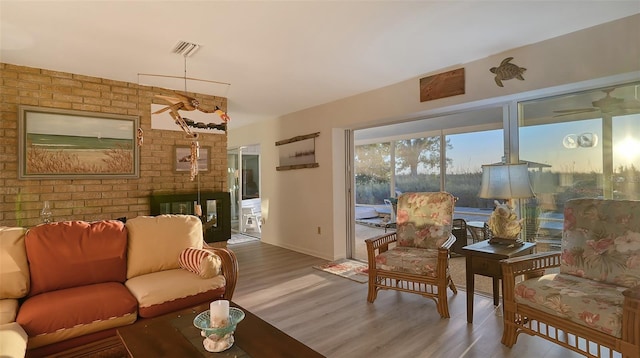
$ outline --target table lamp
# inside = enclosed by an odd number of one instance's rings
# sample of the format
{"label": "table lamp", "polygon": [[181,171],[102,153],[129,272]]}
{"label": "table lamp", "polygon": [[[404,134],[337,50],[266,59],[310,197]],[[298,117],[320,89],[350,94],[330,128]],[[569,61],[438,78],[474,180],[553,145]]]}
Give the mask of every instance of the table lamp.
{"label": "table lamp", "polygon": [[534,196],[529,179],[528,166],[525,162],[520,164],[500,164],[482,165],[483,174],[481,188],[479,194],[479,198],[498,199],[503,199],[507,201],[503,203],[495,201],[496,207],[490,217],[488,224],[490,231],[490,244],[496,244],[517,245],[522,243],[519,238],[523,220],[518,220],[517,214],[514,210],[513,199],[529,198]]}

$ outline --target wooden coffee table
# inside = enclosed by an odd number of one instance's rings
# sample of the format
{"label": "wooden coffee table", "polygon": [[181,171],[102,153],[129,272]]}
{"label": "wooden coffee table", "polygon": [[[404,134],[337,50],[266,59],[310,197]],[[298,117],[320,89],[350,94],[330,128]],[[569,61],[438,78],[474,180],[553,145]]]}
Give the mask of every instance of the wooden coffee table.
{"label": "wooden coffee table", "polygon": [[209,303],[173,313],[149,319],[144,319],[125,327],[117,328],[118,335],[131,357],[239,357],[296,357],[325,357],[271,325],[235,303],[231,302],[231,306],[242,309],[246,317],[238,324],[234,334],[235,342],[231,348],[223,352],[217,353],[210,353],[205,350],[202,343],[204,338],[200,335],[200,330],[193,326],[193,319],[200,313],[209,309]]}

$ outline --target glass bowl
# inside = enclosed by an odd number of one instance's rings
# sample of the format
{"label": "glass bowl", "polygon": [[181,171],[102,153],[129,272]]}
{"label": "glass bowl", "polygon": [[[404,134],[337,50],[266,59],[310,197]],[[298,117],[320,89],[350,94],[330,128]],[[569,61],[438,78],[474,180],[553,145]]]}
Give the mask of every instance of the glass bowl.
{"label": "glass bowl", "polygon": [[245,313],[241,310],[234,307],[229,307],[229,323],[227,326],[218,328],[212,328],[210,325],[210,311],[208,310],[202,312],[195,317],[193,323],[195,327],[203,331],[206,335],[208,337],[213,334],[219,337],[222,337],[230,333],[234,332],[238,323],[245,317]]}

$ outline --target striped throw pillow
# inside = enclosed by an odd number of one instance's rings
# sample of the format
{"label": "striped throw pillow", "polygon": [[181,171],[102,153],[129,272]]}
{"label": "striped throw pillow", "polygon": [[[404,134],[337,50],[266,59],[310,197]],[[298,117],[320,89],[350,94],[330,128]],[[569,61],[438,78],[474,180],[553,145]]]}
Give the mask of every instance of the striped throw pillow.
{"label": "striped throw pillow", "polygon": [[197,274],[203,278],[211,278],[220,274],[221,260],[217,255],[207,250],[195,248],[186,248],[181,253],[179,257],[179,263],[180,267],[196,274]]}

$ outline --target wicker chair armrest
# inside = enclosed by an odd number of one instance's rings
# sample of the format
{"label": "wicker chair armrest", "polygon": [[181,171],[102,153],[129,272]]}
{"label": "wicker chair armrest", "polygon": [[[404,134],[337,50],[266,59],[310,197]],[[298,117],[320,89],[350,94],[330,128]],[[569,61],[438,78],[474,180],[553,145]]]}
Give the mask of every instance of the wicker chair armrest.
{"label": "wicker chair armrest", "polygon": [[[538,258],[553,257],[558,256],[559,259],[561,253],[557,252],[543,252],[541,253],[536,253],[522,256],[514,257],[502,260],[500,261],[503,263],[510,264],[514,264],[523,261],[530,261],[540,259]],[[553,265],[551,266],[548,267],[558,267]],[[558,264],[559,266],[559,261]]]}
{"label": "wicker chair armrest", "polygon": [[640,285],[638,285],[631,288],[629,288],[622,292],[625,297],[625,299],[630,299],[640,301]]}
{"label": "wicker chair armrest", "polygon": [[545,252],[543,253],[538,253],[501,260],[503,274],[504,280],[514,280],[516,276],[523,275],[527,278],[543,276],[545,269],[555,268],[560,266],[561,253],[557,252]]}
{"label": "wicker chair armrest", "polygon": [[501,264],[503,276],[503,299],[506,307],[515,304],[515,297],[514,293],[517,276],[524,275],[525,279],[529,278],[542,276],[547,268],[559,267],[560,263],[561,254],[554,252],[544,252],[501,260]]}
{"label": "wicker chair armrest", "polygon": [[397,237],[395,232],[391,232],[386,234],[375,237],[366,239],[365,241],[368,251],[370,247],[373,250],[380,250],[381,253],[387,250],[389,245],[390,244],[397,241]]}
{"label": "wicker chair armrest", "polygon": [[225,288],[224,299],[231,300],[233,296],[237,282],[238,276],[238,262],[235,254],[232,250],[225,248],[213,247],[208,245],[204,242],[203,248],[210,251],[214,253],[220,257],[222,262],[222,273],[225,278]]}
{"label": "wicker chair armrest", "polygon": [[638,323],[640,320],[640,284],[622,291],[624,297],[622,317],[622,338],[621,349],[624,357],[636,357],[640,356],[640,326]]}
{"label": "wicker chair armrest", "polygon": [[397,237],[395,231],[390,233],[385,234],[375,237],[366,239],[365,241],[367,252],[368,262],[370,269],[375,269],[375,258],[378,253],[384,252],[388,250],[390,244],[397,241]]}
{"label": "wicker chair armrest", "polygon": [[438,248],[437,263],[437,272],[441,273],[443,272],[447,272],[449,265],[450,247],[454,244],[457,239],[452,233],[447,240]]}

